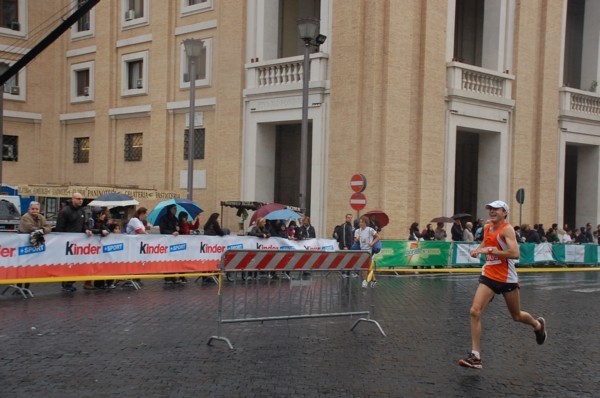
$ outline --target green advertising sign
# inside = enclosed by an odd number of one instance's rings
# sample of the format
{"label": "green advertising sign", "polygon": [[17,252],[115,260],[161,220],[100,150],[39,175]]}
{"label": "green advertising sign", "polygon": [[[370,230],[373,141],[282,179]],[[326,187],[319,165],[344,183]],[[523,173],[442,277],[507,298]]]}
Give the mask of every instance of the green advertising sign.
{"label": "green advertising sign", "polygon": [[435,241],[387,241],[382,241],[382,251],[374,257],[377,267],[402,267],[425,266],[447,266],[450,253],[450,246],[447,242]]}

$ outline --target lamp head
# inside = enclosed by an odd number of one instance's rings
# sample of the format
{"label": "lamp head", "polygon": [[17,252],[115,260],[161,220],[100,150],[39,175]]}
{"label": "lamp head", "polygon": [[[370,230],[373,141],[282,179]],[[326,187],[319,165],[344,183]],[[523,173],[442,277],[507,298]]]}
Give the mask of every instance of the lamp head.
{"label": "lamp head", "polygon": [[204,44],[203,40],[195,39],[184,39],[183,42],[187,56],[191,58],[194,57],[199,57],[202,53],[203,47],[204,49]]}
{"label": "lamp head", "polygon": [[306,42],[314,41],[319,33],[319,20],[314,18],[298,18],[297,21],[298,34],[300,38]]}

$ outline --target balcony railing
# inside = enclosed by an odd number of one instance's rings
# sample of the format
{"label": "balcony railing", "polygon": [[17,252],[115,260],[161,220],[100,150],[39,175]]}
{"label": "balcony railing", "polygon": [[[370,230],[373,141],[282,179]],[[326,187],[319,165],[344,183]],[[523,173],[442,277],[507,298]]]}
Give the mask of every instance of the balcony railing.
{"label": "balcony railing", "polygon": [[[301,88],[303,77],[303,56],[297,56],[252,63],[246,65],[247,83],[246,89],[256,89],[261,92],[275,90],[296,89]],[[324,53],[316,53],[310,55],[310,82],[323,82],[327,80],[327,67],[328,55]]]}
{"label": "balcony railing", "polygon": [[447,84],[448,94],[452,96],[475,97],[479,99],[484,99],[494,102],[499,102],[512,101],[512,82],[515,76],[465,64],[452,62],[447,64]]}
{"label": "balcony railing", "polygon": [[600,94],[593,92],[586,91],[565,87],[560,88],[560,94],[561,114],[566,115],[577,116],[585,118],[589,115],[595,118],[600,117]]}

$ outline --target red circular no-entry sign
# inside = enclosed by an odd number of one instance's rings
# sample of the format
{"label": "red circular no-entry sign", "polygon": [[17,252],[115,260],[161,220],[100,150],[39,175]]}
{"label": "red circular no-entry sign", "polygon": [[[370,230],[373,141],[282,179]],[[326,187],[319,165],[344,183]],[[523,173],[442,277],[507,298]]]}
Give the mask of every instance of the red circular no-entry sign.
{"label": "red circular no-entry sign", "polygon": [[357,174],[352,175],[350,184],[351,188],[354,192],[362,192],[366,189],[367,183],[366,177],[362,174]]}
{"label": "red circular no-entry sign", "polygon": [[352,194],[350,198],[350,205],[354,210],[359,211],[365,208],[366,206],[367,201],[365,195],[359,192],[355,192],[357,193]]}

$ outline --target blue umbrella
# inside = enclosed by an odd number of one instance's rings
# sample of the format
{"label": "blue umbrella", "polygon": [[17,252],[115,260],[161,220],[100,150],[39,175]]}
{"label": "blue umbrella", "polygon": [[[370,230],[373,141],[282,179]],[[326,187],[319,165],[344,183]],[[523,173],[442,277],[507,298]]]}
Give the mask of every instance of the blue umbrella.
{"label": "blue umbrella", "polygon": [[187,199],[172,199],[163,201],[156,205],[156,207],[148,214],[147,219],[152,225],[156,225],[158,220],[166,213],[166,208],[171,205],[176,205],[177,209],[177,215],[182,211],[188,214],[188,219],[193,220],[197,215],[203,211],[198,204],[194,202]]}
{"label": "blue umbrella", "polygon": [[282,220],[299,219],[303,217],[299,214],[289,209],[282,209],[280,210],[276,210],[269,213],[265,216],[265,219],[270,220]]}

